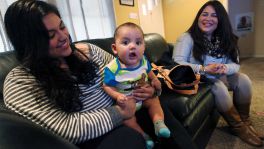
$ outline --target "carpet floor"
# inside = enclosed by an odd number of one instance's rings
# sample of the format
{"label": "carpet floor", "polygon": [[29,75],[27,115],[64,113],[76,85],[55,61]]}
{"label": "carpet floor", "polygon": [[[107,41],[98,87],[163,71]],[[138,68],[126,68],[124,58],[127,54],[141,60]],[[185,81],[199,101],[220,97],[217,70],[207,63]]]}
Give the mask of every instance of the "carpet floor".
{"label": "carpet floor", "polygon": [[[246,58],[241,60],[241,67],[240,71],[248,75],[250,78],[252,82],[253,88],[253,96],[251,108],[250,112],[251,116],[251,119],[256,129],[263,133],[264,133],[264,79],[264,58]],[[217,127],[214,131],[206,148],[207,149],[264,149],[264,145],[263,147],[254,147],[247,144],[242,141],[237,137],[232,135],[228,132],[228,127],[226,122],[221,117],[217,125]]]}

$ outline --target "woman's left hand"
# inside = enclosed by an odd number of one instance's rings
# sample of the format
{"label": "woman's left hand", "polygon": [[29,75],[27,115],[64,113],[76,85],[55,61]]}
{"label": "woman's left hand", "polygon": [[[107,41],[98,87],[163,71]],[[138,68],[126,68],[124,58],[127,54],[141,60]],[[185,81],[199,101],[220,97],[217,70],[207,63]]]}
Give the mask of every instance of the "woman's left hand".
{"label": "woman's left hand", "polygon": [[214,63],[215,64],[210,64],[205,67],[205,71],[208,73],[213,74],[226,74],[227,72],[227,68],[224,64],[220,64]]}
{"label": "woman's left hand", "polygon": [[145,100],[149,98],[153,97],[155,90],[151,85],[146,83],[146,84],[134,90],[132,94],[137,100]]}
{"label": "woman's left hand", "polygon": [[226,74],[227,73],[227,69],[226,65],[222,64],[218,64],[217,67],[216,71],[215,72],[215,73],[220,74]]}

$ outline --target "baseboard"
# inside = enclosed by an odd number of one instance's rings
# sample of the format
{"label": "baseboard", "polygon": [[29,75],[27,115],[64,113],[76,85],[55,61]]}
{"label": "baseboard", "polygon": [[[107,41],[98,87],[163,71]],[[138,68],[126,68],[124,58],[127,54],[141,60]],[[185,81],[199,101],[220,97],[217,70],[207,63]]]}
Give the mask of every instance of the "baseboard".
{"label": "baseboard", "polygon": [[251,54],[247,55],[240,55],[240,58],[264,58],[264,54],[250,55]]}

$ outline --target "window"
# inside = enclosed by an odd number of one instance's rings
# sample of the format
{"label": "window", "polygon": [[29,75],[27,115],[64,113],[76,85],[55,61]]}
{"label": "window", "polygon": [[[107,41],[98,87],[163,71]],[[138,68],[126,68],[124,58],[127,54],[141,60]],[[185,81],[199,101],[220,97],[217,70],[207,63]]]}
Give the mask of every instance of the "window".
{"label": "window", "polygon": [[73,41],[77,41],[85,39],[104,38],[108,37],[112,37],[114,32],[115,26],[115,22],[113,4],[111,0],[73,0],[75,1],[69,0],[47,0],[50,2],[58,6],[58,8],[67,27],[72,37]]}
{"label": "window", "polygon": [[[42,0],[51,3],[57,6],[68,29],[74,42],[77,41],[87,39],[101,38],[112,37],[114,32],[115,26],[115,22],[113,4],[111,0]],[[11,4],[17,0],[0,0],[0,16],[1,14],[0,23],[0,28],[1,32],[0,37],[0,52],[7,51],[11,49],[10,43],[8,41],[6,34],[4,30],[4,24],[3,20],[7,7]]]}
{"label": "window", "polygon": [[0,3],[0,52],[2,52],[6,51],[11,50],[11,47],[8,41],[4,28],[4,15],[8,6],[16,0],[1,0]]}

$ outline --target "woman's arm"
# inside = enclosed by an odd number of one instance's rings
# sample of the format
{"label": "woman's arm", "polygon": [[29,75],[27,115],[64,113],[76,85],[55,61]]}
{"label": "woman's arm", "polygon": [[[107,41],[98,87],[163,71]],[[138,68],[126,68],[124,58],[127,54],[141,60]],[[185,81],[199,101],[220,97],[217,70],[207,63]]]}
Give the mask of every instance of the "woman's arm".
{"label": "woman's arm", "polygon": [[195,72],[199,72],[201,68],[200,69],[200,64],[195,64],[191,62],[191,59],[195,60],[194,59],[192,55],[193,45],[193,40],[190,34],[189,33],[185,33],[179,37],[176,42],[174,46],[173,54],[172,59],[176,62],[183,65],[188,65],[192,67]]}
{"label": "woman's arm", "polygon": [[240,67],[240,65],[236,63],[234,63],[231,59],[227,59],[227,63],[225,65],[227,70],[226,74],[229,75],[233,74],[239,71]]}
{"label": "woman's arm", "polygon": [[23,68],[19,67],[11,71],[6,78],[4,85],[4,90],[3,94],[5,103],[8,108],[36,123],[53,132],[74,143],[78,143],[86,141],[90,139],[95,138],[104,134],[110,131],[114,128],[122,123],[123,119],[130,115],[129,111],[133,113],[133,108],[128,107],[121,107],[115,106],[89,111],[77,112],[71,113],[67,113],[63,111],[54,104],[54,102],[50,101],[46,95],[42,87],[36,81],[35,77],[26,72]]}

